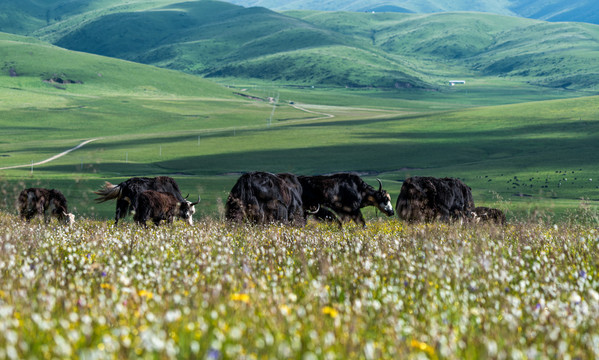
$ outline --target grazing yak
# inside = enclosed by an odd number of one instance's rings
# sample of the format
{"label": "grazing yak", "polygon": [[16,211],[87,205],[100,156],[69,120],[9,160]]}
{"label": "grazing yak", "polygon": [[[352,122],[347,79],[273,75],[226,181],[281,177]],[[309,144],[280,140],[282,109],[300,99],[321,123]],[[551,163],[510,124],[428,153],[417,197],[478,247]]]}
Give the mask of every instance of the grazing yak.
{"label": "grazing yak", "polygon": [[136,208],[138,196],[143,192],[147,190],[152,190],[160,192],[171,193],[180,203],[189,202],[182,197],[178,186],[173,178],[166,176],[159,176],[154,178],[140,177],[134,177],[122,182],[118,185],[114,185],[107,181],[101,189],[93,192],[100,196],[94,200],[99,203],[111,200],[116,199],[115,225],[117,225],[120,218],[124,218],[130,212]]}
{"label": "grazing yak", "polygon": [[493,222],[499,225],[504,225],[506,221],[506,217],[503,211],[495,208],[483,207],[476,207],[472,210],[472,214],[474,221],[479,222],[479,221],[486,222]]}
{"label": "grazing yak", "polygon": [[417,176],[406,179],[401,188],[399,196],[397,200],[396,207],[399,217],[404,220],[412,222],[417,222],[424,221],[428,222],[438,220],[446,221],[469,218],[474,208],[474,204],[470,188],[458,179],[449,178],[420,177]]}
{"label": "grazing yak", "polygon": [[[367,206],[374,206],[390,217],[394,214],[390,196],[382,187],[382,182],[378,179],[380,189],[377,190],[365,182],[356,173],[336,173],[331,175],[301,176],[297,177],[302,187],[302,200],[305,209],[316,209],[315,217],[321,220],[337,222],[340,227],[342,222],[346,222],[352,220],[357,224],[365,226],[365,221],[360,209]],[[309,214],[305,213],[305,217]]]}
{"label": "grazing yak", "polygon": [[147,190],[138,195],[134,217],[134,221],[140,225],[146,226],[147,219],[151,219],[157,227],[163,219],[168,223],[172,223],[175,217],[185,220],[189,225],[193,225],[192,215],[195,213],[195,205],[201,201],[198,196],[198,201],[192,203],[188,201],[179,201],[175,196],[170,193],[153,191],[154,190]]}
{"label": "grazing yak", "polygon": [[241,175],[231,190],[225,206],[225,216],[227,220],[240,223],[246,221],[257,224],[265,224],[276,222],[287,224],[301,225],[305,223],[302,212],[301,186],[296,176],[288,173],[276,174],[265,172],[251,172]]}
{"label": "grazing yak", "polygon": [[[68,212],[67,201],[65,197],[60,191],[55,189],[35,188],[29,188],[23,190],[20,194],[17,201],[17,205],[21,218],[30,221],[35,215],[43,216],[46,222],[49,222],[51,216],[55,217],[60,221],[68,225],[73,224],[75,216],[71,213]],[[50,216],[46,215],[47,209],[50,209]]]}

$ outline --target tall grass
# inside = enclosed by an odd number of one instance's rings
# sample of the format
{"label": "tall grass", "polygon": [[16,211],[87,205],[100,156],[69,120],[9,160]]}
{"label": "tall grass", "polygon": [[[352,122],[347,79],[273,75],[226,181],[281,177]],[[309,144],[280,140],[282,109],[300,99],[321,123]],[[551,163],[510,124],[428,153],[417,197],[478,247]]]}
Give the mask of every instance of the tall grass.
{"label": "tall grass", "polygon": [[596,228],[571,224],[513,223],[505,227],[446,225],[408,225],[395,221],[370,222],[365,229],[348,226],[342,231],[313,223],[304,228],[235,226],[212,220],[199,221],[192,228],[176,222],[174,226],[144,229],[126,224],[115,229],[110,223],[84,220],[68,229],[57,224],[23,223],[14,216],[1,213],[0,300],[0,358],[52,357],[127,358],[344,358],[403,358],[411,356],[458,359],[523,357],[542,358],[593,358],[599,356],[599,299],[597,274],[598,238]]}

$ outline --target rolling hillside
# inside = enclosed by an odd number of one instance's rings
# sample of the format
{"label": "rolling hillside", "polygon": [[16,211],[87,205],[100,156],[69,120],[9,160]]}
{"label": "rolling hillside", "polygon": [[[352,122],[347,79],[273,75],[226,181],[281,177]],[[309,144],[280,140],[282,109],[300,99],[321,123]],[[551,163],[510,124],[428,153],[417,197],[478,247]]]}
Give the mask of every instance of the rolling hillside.
{"label": "rolling hillside", "polygon": [[599,84],[599,71],[592,60],[599,57],[599,26],[581,23],[552,23],[521,18],[477,13],[443,13],[423,15],[405,14],[390,14],[337,13],[306,11],[289,11],[284,14],[300,18],[317,26],[327,28],[367,43],[391,56],[403,56],[418,64],[421,74],[439,78],[462,72],[462,76],[495,76],[519,78],[543,86],[570,88],[593,88]]}
{"label": "rolling hillside", "polygon": [[[113,0],[74,2],[72,8],[59,1],[23,2],[20,6],[13,0],[1,6],[11,6],[14,22],[19,23],[20,16],[38,20],[29,23],[22,19],[23,26],[42,26],[32,33],[37,37],[65,48],[159,66],[207,77],[256,79],[270,81],[281,81],[298,85],[319,85],[351,87],[408,88],[440,88],[450,78],[497,76],[513,78],[544,86],[583,89],[594,89],[599,81],[593,59],[598,57],[599,41],[597,26],[579,23],[546,23],[518,17],[469,12],[425,14],[293,11],[279,13],[259,7],[245,8],[224,2],[208,0],[177,3],[171,0],[139,1],[117,3]],[[545,8],[534,2],[519,2],[518,6],[540,12]],[[354,1],[345,6],[356,6],[364,2]],[[451,6],[467,6],[466,0]],[[496,2],[494,6],[504,6],[503,2]],[[48,17],[43,20],[44,10]]]}
{"label": "rolling hillside", "polygon": [[141,89],[146,92],[188,96],[192,95],[231,96],[229,91],[207,80],[170,70],[94,55],[70,51],[29,37],[0,33],[0,77],[2,77],[1,87],[5,89],[20,90],[22,86],[28,90],[32,88],[52,89],[58,94],[82,91],[89,94],[101,94],[107,92],[114,95],[125,93],[136,92]]}
{"label": "rolling hillside", "polygon": [[271,80],[283,80],[297,84],[321,84],[341,86],[426,87],[425,82],[419,79],[418,73],[409,67],[406,60],[387,58],[376,49],[364,46],[350,37],[311,24],[307,22],[262,8],[244,8],[223,2],[207,0],[173,5],[150,11],[130,12],[107,15],[76,29],[57,41],[57,45],[70,49],[146,63],[206,76],[230,76]]}
{"label": "rolling hillside", "polygon": [[[592,180],[597,171],[597,157],[593,151],[597,129],[596,119],[597,97],[526,104],[525,102],[581,95],[570,91],[548,91],[518,82],[499,79],[472,79],[466,91],[433,92],[418,90],[402,93],[372,89],[311,88],[281,87],[268,81],[262,88],[226,88],[195,76],[126,61],[66,50],[31,38],[0,34],[0,116],[3,128],[0,138],[0,167],[25,165],[21,168],[0,170],[1,208],[13,210],[14,194],[25,186],[57,187],[64,191],[78,216],[111,217],[114,205],[91,206],[92,192],[106,180],[117,183],[131,176],[172,175],[186,192],[203,195],[200,216],[215,216],[240,172],[256,170],[283,171],[308,174],[342,171],[361,171],[369,182],[376,183],[375,177],[381,177],[392,194],[398,194],[402,179],[410,175],[456,176],[464,179],[474,190],[477,203],[491,203],[495,193],[511,201],[515,194],[528,194],[522,201],[540,201],[548,195],[562,206],[576,206],[580,197],[596,198],[598,189]],[[49,163],[31,166],[90,139],[96,140],[76,151]],[[279,103],[264,101],[275,93]],[[521,103],[497,108],[489,105]]]}
{"label": "rolling hillside", "polygon": [[[178,2],[177,0],[129,0],[125,2],[117,0],[4,0],[0,2],[0,32],[15,33],[15,34],[36,36],[49,35],[60,33],[62,29],[71,29],[99,16],[117,12],[143,10]],[[51,39],[44,39],[51,42]]]}
{"label": "rolling hillside", "polygon": [[387,1],[375,0],[329,1],[325,2],[312,0],[228,0],[232,3],[244,6],[261,6],[278,10],[298,10],[303,9],[327,11],[382,12],[425,13],[472,11],[514,16],[550,21],[585,22],[599,24],[599,3],[593,0],[582,0],[578,1],[564,0],[516,0],[512,1],[502,0],[498,1],[488,0],[458,0],[454,1],[432,0],[419,1],[415,0],[399,0]]}
{"label": "rolling hillside", "polygon": [[448,77],[479,76],[505,76],[525,78],[538,85],[571,88],[593,88],[599,81],[595,67],[587,60],[598,55],[599,31],[596,25],[572,23],[547,23],[522,18],[476,13],[445,13],[422,15],[390,13],[379,14],[344,12],[289,11],[281,14],[262,8],[244,8],[222,2],[205,0],[168,6],[150,11],[124,12],[106,15],[75,28],[55,43],[62,47],[160,66],[209,77],[233,77],[280,81],[304,85],[327,85],[357,87],[408,88],[433,88],[444,84]]}

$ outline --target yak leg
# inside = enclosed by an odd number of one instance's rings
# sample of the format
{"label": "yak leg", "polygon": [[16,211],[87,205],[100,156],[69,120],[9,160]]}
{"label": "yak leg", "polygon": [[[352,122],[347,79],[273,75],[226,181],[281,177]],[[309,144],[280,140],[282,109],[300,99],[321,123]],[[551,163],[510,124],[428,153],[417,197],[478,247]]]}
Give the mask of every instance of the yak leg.
{"label": "yak leg", "polygon": [[37,214],[42,217],[43,217],[45,223],[49,223],[50,219],[50,218],[46,213],[46,209],[44,208],[44,204],[45,200],[42,196],[35,205],[36,209],[36,214]]}
{"label": "yak leg", "polygon": [[36,212],[31,210],[27,210],[22,216],[25,220],[29,222],[36,214]]}
{"label": "yak leg", "polygon": [[117,199],[116,205],[115,218],[115,225],[117,225],[120,218],[124,218],[127,214],[130,204],[128,201],[121,199]]}
{"label": "yak leg", "polygon": [[441,206],[438,211],[437,216],[441,221],[447,222],[451,220],[451,213],[449,209],[447,207]]}
{"label": "yak leg", "polygon": [[[135,213],[133,218],[136,223],[141,226],[146,227],[147,227],[146,223],[147,221],[150,217],[149,211],[145,210],[147,211],[139,211]],[[118,222],[118,218],[117,216],[117,220]],[[118,211],[117,214],[118,216]]]}
{"label": "yak leg", "polygon": [[366,226],[366,223],[364,219],[363,215],[359,209],[357,211],[350,213],[350,216],[351,218],[355,223],[364,227]]}
{"label": "yak leg", "polygon": [[340,230],[342,228],[342,224],[335,213],[332,211],[326,208],[322,207],[320,207],[316,214],[314,214],[315,218],[316,218],[322,221],[330,223],[336,223]]}
{"label": "yak leg", "polygon": [[26,204],[21,208],[20,213],[21,218],[29,222],[37,213],[32,204]]}

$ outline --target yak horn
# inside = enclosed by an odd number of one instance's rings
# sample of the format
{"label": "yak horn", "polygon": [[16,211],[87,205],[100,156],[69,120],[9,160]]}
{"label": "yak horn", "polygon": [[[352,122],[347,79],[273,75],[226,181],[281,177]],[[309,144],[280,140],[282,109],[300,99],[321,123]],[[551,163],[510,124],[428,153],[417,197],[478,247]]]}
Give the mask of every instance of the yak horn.
{"label": "yak horn", "polygon": [[190,194],[189,193],[183,198],[186,199],[188,198]]}
{"label": "yak horn", "polygon": [[381,180],[377,178],[376,180],[379,182],[379,190],[378,190],[379,192],[382,191],[382,182]]}
{"label": "yak horn", "polygon": [[191,206],[198,204],[201,200],[201,198],[198,194],[198,200],[199,201],[190,203],[190,205],[193,205]]}

